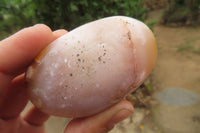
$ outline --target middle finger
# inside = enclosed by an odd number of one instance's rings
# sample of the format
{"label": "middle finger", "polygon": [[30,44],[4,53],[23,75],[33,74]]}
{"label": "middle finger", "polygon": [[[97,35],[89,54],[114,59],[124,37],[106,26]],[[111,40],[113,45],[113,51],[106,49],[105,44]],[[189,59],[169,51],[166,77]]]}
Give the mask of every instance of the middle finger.
{"label": "middle finger", "polygon": [[25,74],[21,74],[23,75],[20,75],[14,79],[6,90],[3,101],[2,105],[0,107],[0,118],[5,119],[10,119],[15,118],[19,115],[26,105],[28,101],[28,98],[25,89],[26,89],[24,80]]}

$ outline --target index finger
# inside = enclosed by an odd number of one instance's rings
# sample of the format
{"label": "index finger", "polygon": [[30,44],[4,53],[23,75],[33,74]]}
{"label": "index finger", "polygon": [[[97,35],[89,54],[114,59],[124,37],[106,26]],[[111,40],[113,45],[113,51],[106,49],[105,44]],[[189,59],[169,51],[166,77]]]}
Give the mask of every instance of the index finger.
{"label": "index finger", "polygon": [[5,74],[14,75],[18,73],[30,64],[34,57],[39,54],[39,52],[53,40],[53,34],[50,28],[42,24],[37,25],[32,27],[26,28],[5,39],[0,42],[0,72]]}
{"label": "index finger", "polygon": [[[7,88],[3,88],[4,90],[6,89],[6,92],[4,93],[4,97],[2,101],[2,103],[0,99],[0,118],[7,119],[5,120],[12,119],[18,117],[24,108],[28,100],[28,99],[25,89],[26,91],[26,87],[24,78],[24,74],[21,75],[16,77],[10,82],[8,87]],[[48,119],[48,115],[45,114],[34,108],[32,108],[28,113],[25,118],[25,120],[31,124],[40,125],[43,123]],[[53,39],[55,39],[68,32],[65,30],[58,30],[53,32]]]}
{"label": "index finger", "polygon": [[35,26],[27,28],[24,29],[5,39],[1,41],[0,42],[0,98],[1,96],[2,92],[7,86],[15,76],[23,72],[25,69],[39,53],[39,52],[53,40],[53,34],[50,28],[42,24],[40,24]]}

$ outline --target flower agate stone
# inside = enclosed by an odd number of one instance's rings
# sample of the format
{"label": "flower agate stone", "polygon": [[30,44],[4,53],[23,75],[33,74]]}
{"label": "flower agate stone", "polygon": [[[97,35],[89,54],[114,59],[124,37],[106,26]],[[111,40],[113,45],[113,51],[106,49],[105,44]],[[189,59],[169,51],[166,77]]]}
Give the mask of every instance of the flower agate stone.
{"label": "flower agate stone", "polygon": [[26,74],[26,78],[28,85],[28,91],[29,97],[33,104],[42,111],[48,114],[58,116],[75,118],[89,116],[100,112],[117,103],[129,93],[135,90],[142,83],[152,70],[156,60],[157,52],[156,41],[150,29],[143,23],[135,19],[123,16],[115,16],[102,19],[88,23],[73,30],[62,36],[47,46],[38,56],[28,70]]}

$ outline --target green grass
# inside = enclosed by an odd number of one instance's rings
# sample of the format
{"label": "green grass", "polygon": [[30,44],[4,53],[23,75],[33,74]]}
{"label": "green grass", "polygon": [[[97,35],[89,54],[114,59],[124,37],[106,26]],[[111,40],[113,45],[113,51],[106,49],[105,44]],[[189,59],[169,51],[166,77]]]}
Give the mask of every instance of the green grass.
{"label": "green grass", "polygon": [[196,54],[200,54],[200,46],[199,42],[196,42],[200,40],[199,36],[198,38],[186,39],[185,38],[185,43],[181,44],[177,49],[177,52],[191,52]]}
{"label": "green grass", "polygon": [[181,44],[183,45],[179,46],[179,49],[178,47],[177,52],[180,52],[193,49],[193,46],[185,44]]}
{"label": "green grass", "polygon": [[154,89],[153,88],[151,84],[149,83],[151,82],[145,82],[144,84],[146,87],[149,93],[152,93]]}
{"label": "green grass", "polygon": [[154,21],[150,21],[146,23],[149,28],[153,31],[154,26],[159,22],[156,20],[152,20]]}

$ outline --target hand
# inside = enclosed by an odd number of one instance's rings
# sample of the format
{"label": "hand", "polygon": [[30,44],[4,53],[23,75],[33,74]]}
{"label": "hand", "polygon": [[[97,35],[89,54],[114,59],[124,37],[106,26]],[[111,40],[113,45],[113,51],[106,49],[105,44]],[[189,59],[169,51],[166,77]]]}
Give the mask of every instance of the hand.
{"label": "hand", "polygon": [[[30,108],[25,114],[24,117],[20,115],[29,100],[26,94],[26,87],[24,77],[24,73],[28,67],[41,50],[47,46],[51,42],[68,31],[63,30],[59,30],[52,32],[49,27],[42,24],[40,24],[32,27],[26,28],[5,39],[0,42],[0,129],[1,133],[45,133],[44,123],[50,116],[41,112],[35,107]],[[105,111],[90,117],[84,118],[75,119],[70,122],[65,129],[64,133],[105,133],[109,131],[115,124],[132,114],[133,110],[132,104],[125,100],[122,101],[110,108]]]}

